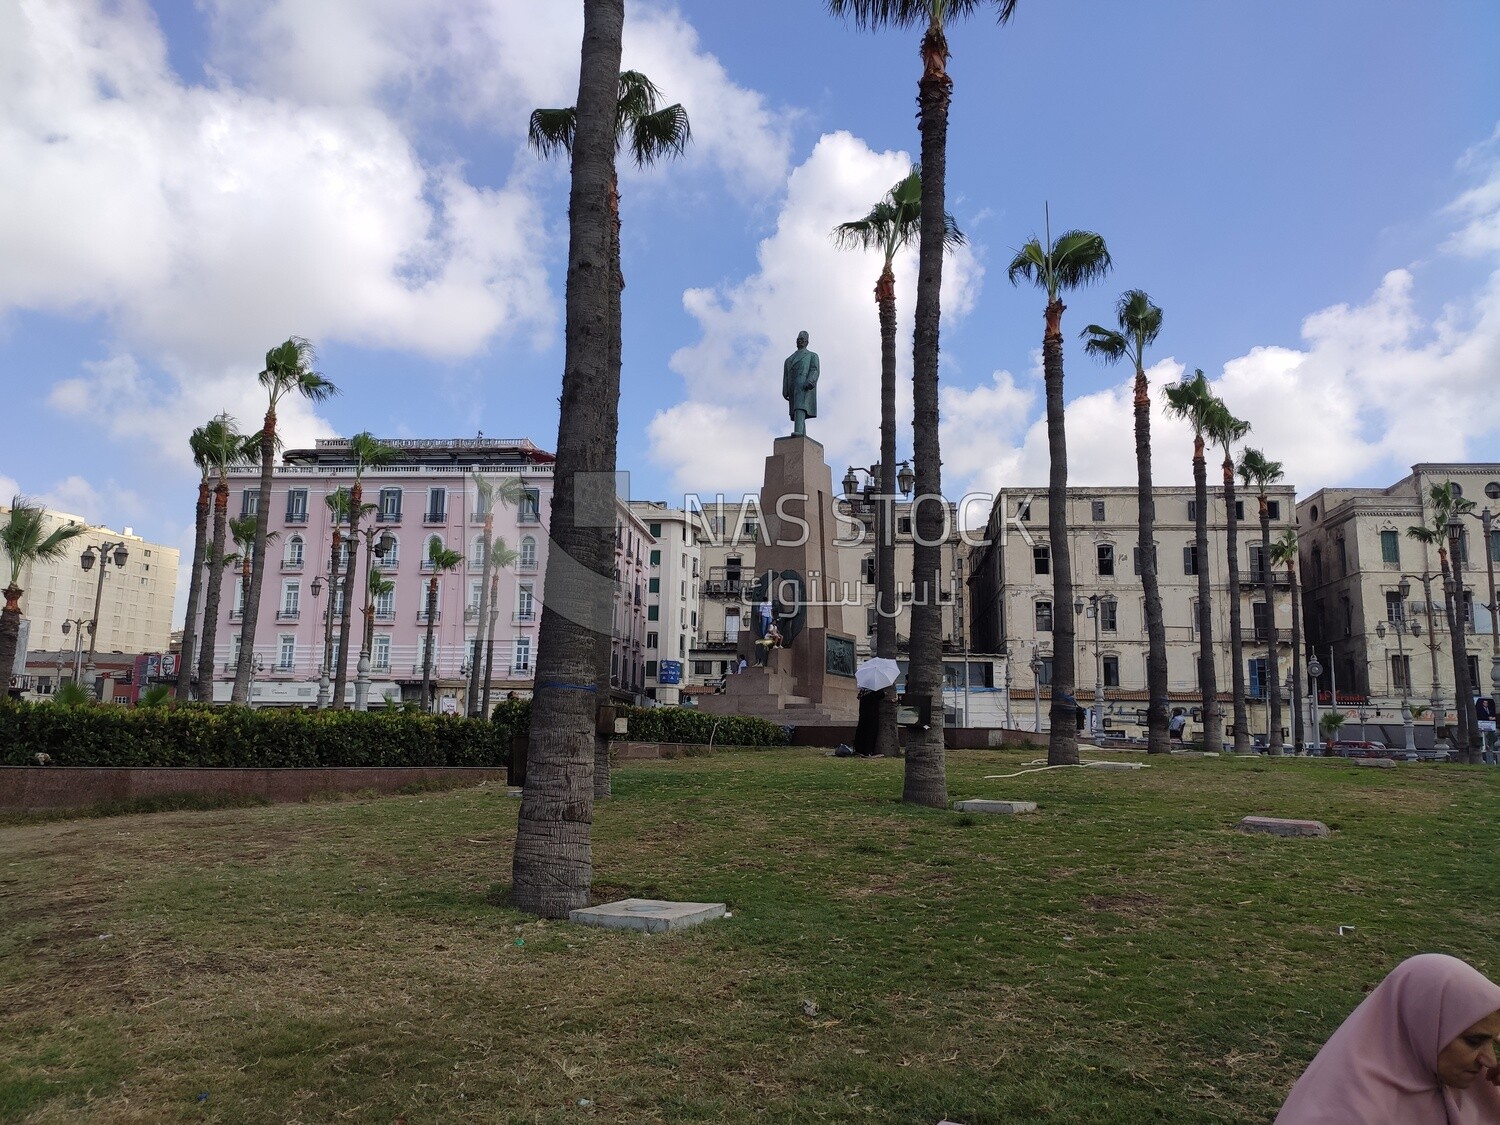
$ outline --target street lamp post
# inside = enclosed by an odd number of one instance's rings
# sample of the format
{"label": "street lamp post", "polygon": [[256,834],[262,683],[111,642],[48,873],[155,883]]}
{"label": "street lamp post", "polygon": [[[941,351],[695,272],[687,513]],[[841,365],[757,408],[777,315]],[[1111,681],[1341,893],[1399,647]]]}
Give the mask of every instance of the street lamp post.
{"label": "street lamp post", "polygon": [[1310,699],[1311,707],[1312,731],[1314,740],[1321,745],[1322,740],[1319,731],[1318,698],[1318,682],[1324,670],[1315,653],[1311,655],[1306,671],[1311,684]]}
{"label": "street lamp post", "polygon": [[99,618],[102,600],[102,590],[108,562],[112,559],[118,569],[123,569],[128,558],[128,552],[124,540],[113,542],[104,542],[99,545],[86,548],[80,559],[80,565],[85,572],[91,571],[97,560],[99,567],[93,615],[90,625],[90,640],[85,670],[88,683],[93,686],[97,677],[94,660],[99,629]]}
{"label": "street lamp post", "polygon": [[[1101,618],[1104,607],[1116,604],[1114,598],[1109,595],[1092,594],[1087,596],[1087,616],[1093,620],[1094,648],[1096,671],[1094,690],[1094,711],[1091,723],[1091,729],[1096,741],[1102,729],[1102,719],[1104,708],[1104,689],[1102,673],[1102,661]],[[1075,599],[1074,607],[1077,614],[1085,609],[1085,599],[1081,597]]]}
{"label": "street lamp post", "polygon": [[1465,634],[1466,629],[1463,578],[1462,574],[1463,528],[1458,515],[1451,515],[1447,525],[1451,579],[1445,581],[1445,590],[1450,596],[1450,613],[1453,624],[1453,655],[1455,671],[1456,708],[1459,714],[1458,729],[1465,742],[1463,749],[1463,760],[1470,760],[1475,753],[1472,747],[1473,736],[1477,734],[1477,721],[1468,670]]}
{"label": "street lamp post", "polygon": [[[86,618],[64,619],[61,625],[62,632],[65,636],[70,632],[76,630],[74,662],[74,683],[78,682],[81,676],[82,654],[82,641],[86,626],[92,634],[94,623]],[[62,673],[59,672],[59,681]]]}
{"label": "street lamp post", "polygon": [[384,532],[378,542],[374,539],[379,525],[373,525],[360,531],[365,537],[366,557],[366,575],[361,644],[355,686],[355,710],[362,712],[368,710],[368,695],[370,682],[373,617],[373,598],[369,577],[373,574],[375,561],[383,563],[396,541],[389,531]]}
{"label": "street lamp post", "polygon": [[1435,628],[1431,582],[1437,575],[1432,572],[1423,572],[1419,574],[1401,574],[1398,589],[1403,602],[1403,615],[1405,611],[1405,601],[1410,591],[1410,580],[1414,579],[1422,583],[1426,607],[1428,646],[1431,663],[1431,692],[1429,701],[1434,734],[1434,749],[1441,748],[1438,737],[1439,727],[1444,725],[1444,718],[1438,668],[1437,654],[1439,635]]}
{"label": "street lamp post", "polygon": [[329,573],[315,576],[311,586],[313,598],[320,598],[324,581],[327,581],[330,594],[330,602],[325,614],[325,642],[319,680],[319,687],[316,706],[320,711],[330,706],[332,673],[332,641],[334,606],[336,594],[343,582],[339,560],[342,541],[342,531],[336,526],[334,530],[329,562]]}
{"label": "street lamp post", "polygon": [[1034,717],[1033,732],[1040,734],[1040,677],[1043,666],[1039,653],[1039,649],[1033,644],[1034,653],[1030,665],[1034,679]]}
{"label": "street lamp post", "polygon": [[[1403,580],[1400,587],[1402,599],[1397,618],[1392,624],[1398,645],[1398,659],[1401,670],[1401,710],[1404,733],[1404,749],[1409,752],[1415,752],[1414,729],[1409,695],[1410,671],[1404,651],[1404,637],[1408,627],[1405,617],[1405,600],[1410,584]],[[1376,627],[1377,636],[1384,640],[1388,631],[1386,623],[1379,622]],[[1420,635],[1420,625],[1414,621],[1409,624],[1413,635]]]}

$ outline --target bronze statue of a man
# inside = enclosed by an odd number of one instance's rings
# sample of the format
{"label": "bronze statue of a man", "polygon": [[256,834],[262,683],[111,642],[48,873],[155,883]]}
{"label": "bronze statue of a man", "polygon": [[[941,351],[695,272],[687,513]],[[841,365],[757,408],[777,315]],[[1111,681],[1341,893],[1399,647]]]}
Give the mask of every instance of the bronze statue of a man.
{"label": "bronze statue of a man", "polygon": [[818,354],[808,349],[809,335],[804,329],[797,337],[797,350],[785,360],[783,378],[783,397],[788,403],[789,415],[794,424],[793,436],[806,436],[805,419],[816,417],[816,388],[820,372]]}

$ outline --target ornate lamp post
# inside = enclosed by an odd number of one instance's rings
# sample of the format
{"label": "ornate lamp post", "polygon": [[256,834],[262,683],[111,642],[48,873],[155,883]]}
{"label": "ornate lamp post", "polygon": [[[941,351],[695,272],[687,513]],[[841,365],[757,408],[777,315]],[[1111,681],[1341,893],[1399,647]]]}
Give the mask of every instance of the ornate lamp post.
{"label": "ornate lamp post", "polygon": [[104,542],[97,547],[91,546],[85,549],[80,559],[80,565],[85,572],[92,570],[97,561],[99,569],[93,615],[90,625],[90,639],[85,670],[85,677],[90,686],[94,686],[97,676],[94,662],[104,579],[108,569],[108,563],[112,558],[117,569],[123,569],[128,558],[128,552],[124,540],[113,542]]}
{"label": "ornate lamp post", "polygon": [[[1431,587],[1432,578],[1439,576],[1432,572],[1424,572],[1420,574],[1401,574],[1398,589],[1404,603],[1410,591],[1410,580],[1414,579],[1422,583],[1426,607],[1428,646],[1431,662],[1431,692],[1429,701],[1434,732],[1434,749],[1440,748],[1438,733],[1439,727],[1444,725],[1444,716],[1438,669],[1437,654],[1439,635],[1435,628]],[[1406,609],[1403,603],[1403,616]],[[1420,635],[1414,630],[1414,635]]]}
{"label": "ornate lamp post", "polygon": [[1033,645],[1034,652],[1030,664],[1034,679],[1034,720],[1033,729],[1034,733],[1040,733],[1040,677],[1043,667],[1037,647]]}
{"label": "ornate lamp post", "polygon": [[1319,734],[1318,695],[1318,682],[1324,670],[1315,653],[1310,656],[1306,670],[1311,686],[1310,694],[1312,727],[1313,739],[1321,744],[1321,738]]}
{"label": "ornate lamp post", "polygon": [[362,530],[366,548],[366,575],[365,594],[363,607],[362,640],[356,673],[354,709],[362,712],[368,710],[368,696],[370,680],[373,619],[373,599],[368,576],[372,574],[375,562],[383,562],[396,543],[394,536],[388,531],[384,532],[378,542],[374,539],[379,525],[374,525]]}
{"label": "ornate lamp post", "polygon": [[1445,590],[1449,595],[1454,630],[1453,651],[1456,687],[1456,707],[1459,713],[1459,732],[1468,735],[1464,749],[1464,760],[1474,761],[1478,752],[1473,749],[1473,737],[1478,734],[1473,691],[1469,676],[1465,638],[1466,630],[1463,579],[1462,575],[1463,529],[1460,519],[1455,515],[1450,517],[1447,525],[1451,579],[1445,581]]}
{"label": "ornate lamp post", "polygon": [[342,586],[343,578],[336,565],[337,547],[335,547],[335,563],[328,574],[315,576],[311,585],[311,592],[314,598],[320,598],[325,579],[328,584],[330,592],[330,604],[325,613],[325,630],[323,659],[320,671],[318,696],[316,705],[319,710],[325,709],[330,705],[331,691],[332,638],[335,594]]}
{"label": "ornate lamp post", "polygon": [[[1389,631],[1394,631],[1398,646],[1398,658],[1402,673],[1401,686],[1401,710],[1404,733],[1404,748],[1411,753],[1415,751],[1413,719],[1409,699],[1410,671],[1404,651],[1404,636],[1408,630],[1408,624],[1405,619],[1405,600],[1410,588],[1409,583],[1403,580],[1400,585],[1402,599],[1397,618],[1392,624],[1393,628],[1389,630],[1385,622],[1376,623],[1376,635],[1383,640]],[[1414,621],[1409,626],[1413,636],[1420,635],[1420,624]]]}
{"label": "ornate lamp post", "polygon": [[[91,634],[95,625],[92,621],[83,618],[65,619],[61,624],[61,630],[65,636],[76,628],[74,666],[74,683],[78,682],[81,675],[82,651],[82,642],[85,626]],[[61,679],[61,660],[59,660],[59,683]]]}
{"label": "ornate lamp post", "polygon": [[[1104,691],[1102,667],[1101,616],[1106,607],[1113,607],[1117,600],[1111,595],[1092,594],[1087,596],[1087,616],[1093,620],[1094,648],[1096,671],[1094,690],[1094,710],[1091,726],[1092,732],[1097,740],[1102,728],[1102,719],[1104,708]],[[1074,604],[1075,613],[1081,613],[1085,608],[1085,598],[1077,597]]]}

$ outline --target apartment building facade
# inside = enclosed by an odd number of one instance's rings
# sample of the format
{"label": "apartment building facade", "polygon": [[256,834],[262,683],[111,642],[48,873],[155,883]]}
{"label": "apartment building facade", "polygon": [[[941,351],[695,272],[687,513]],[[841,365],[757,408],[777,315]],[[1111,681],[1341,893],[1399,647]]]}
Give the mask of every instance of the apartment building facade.
{"label": "apartment building facade", "polygon": [[[1430,732],[1435,713],[1451,716],[1455,706],[1455,674],[1446,616],[1450,595],[1463,627],[1470,683],[1484,696],[1500,688],[1491,678],[1500,667],[1494,660],[1492,570],[1500,564],[1500,529],[1493,528],[1487,541],[1480,516],[1484,508],[1500,512],[1500,462],[1418,463],[1407,476],[1386,487],[1321,488],[1298,504],[1299,549],[1309,640],[1324,669],[1319,685],[1320,700],[1330,705],[1335,678],[1341,710],[1366,713],[1366,726],[1378,726],[1390,745],[1400,745],[1402,701],[1427,711],[1415,723]],[[1438,549],[1408,536],[1408,527],[1433,525],[1430,488],[1448,483],[1477,506],[1473,515],[1461,517],[1463,594],[1445,591]],[[1418,745],[1429,746],[1431,733],[1423,733]]]}
{"label": "apartment building facade", "polygon": [[[78,515],[48,509],[44,514],[44,535],[66,524],[85,526],[86,530],[69,542],[61,558],[32,561],[22,568],[19,586],[25,591],[21,605],[29,626],[27,645],[30,651],[74,651],[80,636],[71,625],[66,635],[62,628],[64,621],[94,621],[95,599],[99,597],[98,625],[93,639],[97,653],[166,652],[170,642],[180,560],[180,549],[146,541],[127,526],[122,532],[90,526]],[[106,566],[85,571],[79,561],[90,547],[96,551],[110,543],[112,557]],[[125,565],[119,568],[113,558],[115,544],[125,545]],[[9,514],[9,505],[0,505],[0,520]],[[87,652],[89,639],[86,628],[81,647]]]}
{"label": "apartment building facade", "polygon": [[666,705],[681,703],[683,682],[701,613],[701,560],[695,520],[686,510],[670,508],[664,501],[633,501],[630,509],[645,525],[649,536],[646,602],[644,688],[646,695]]}
{"label": "apartment building facade", "polygon": [[[515,563],[498,571],[498,599],[491,674],[491,699],[531,692],[549,541],[546,526],[553,488],[553,456],[525,438],[389,439],[401,457],[389,466],[365,469],[362,478],[364,501],[376,507],[362,522],[345,699],[352,703],[371,545],[385,541],[390,549],[375,563],[393,588],[369,599],[374,623],[369,704],[377,707],[384,698],[419,699],[427,646],[429,581],[436,576],[438,589],[432,624],[432,668],[439,710],[463,712],[471,661],[486,659],[478,650],[485,515],[475,475],[515,487],[516,503],[495,503],[490,532],[517,553]],[[288,451],[275,472],[269,501],[272,541],[256,636],[256,671],[251,705],[314,706],[324,664],[329,604],[334,612],[332,651],[336,656],[344,593],[329,578],[335,520],[327,500],[336,490],[352,486],[355,471],[346,439],[320,439],[313,448]],[[244,598],[243,577],[232,571],[226,578],[214,660],[214,699],[229,699],[239,653]],[[254,515],[260,505],[258,470],[248,467],[231,473],[231,515]],[[465,555],[459,570],[435,574],[427,559],[433,541]],[[616,592],[615,621],[634,629],[633,614],[623,612]],[[343,572],[349,547],[346,540],[336,565]],[[617,646],[612,654],[619,669],[624,652]],[[621,502],[621,523],[632,520]]]}
{"label": "apartment building facade", "polygon": [[[1147,703],[1145,611],[1139,564],[1137,490],[1133,487],[1070,487],[1067,498],[1068,546],[1073,570],[1074,605],[1054,606],[1047,488],[1040,486],[1003,492],[993,504],[981,545],[973,547],[970,586],[974,648],[1003,655],[1008,663],[1015,713],[1024,726],[1038,713],[1045,722],[1054,652],[1053,625],[1060,612],[1075,615],[1076,694],[1080,704],[1091,711],[1097,683],[1104,690],[1103,728],[1138,734]],[[1194,717],[1189,730],[1196,729],[1200,687],[1199,566],[1207,566],[1213,595],[1210,609],[1219,692],[1227,707],[1231,689],[1226,508],[1221,489],[1209,489],[1208,558],[1198,559],[1195,542],[1195,494],[1192,486],[1160,486],[1154,493],[1155,541],[1167,645],[1169,698]],[[1237,497],[1242,623],[1253,732],[1266,732],[1269,622],[1262,585],[1264,561],[1256,495]],[[1291,603],[1284,568],[1273,568],[1275,621],[1282,679],[1290,673]],[[1272,541],[1294,523],[1295,488],[1285,484],[1268,489]]]}

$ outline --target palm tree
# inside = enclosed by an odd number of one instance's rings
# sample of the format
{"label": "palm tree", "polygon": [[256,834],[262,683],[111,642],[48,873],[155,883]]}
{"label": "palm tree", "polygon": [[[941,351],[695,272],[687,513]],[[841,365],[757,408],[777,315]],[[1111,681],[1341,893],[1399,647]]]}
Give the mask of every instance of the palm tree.
{"label": "palm tree", "polygon": [[[913,440],[916,498],[930,498],[916,507],[908,692],[935,701],[942,699],[941,605],[936,595],[941,579],[941,549],[944,515],[933,501],[942,497],[939,422],[939,351],[942,272],[946,235],[946,148],[952,81],[945,68],[949,57],[946,21],[968,16],[983,8],[993,8],[1002,25],[1012,17],[1017,0],[826,0],[829,12],[850,19],[860,28],[925,26],[920,48],[924,70],[918,84],[919,128],[921,140],[920,234],[913,353]],[[931,807],[947,807],[943,727],[937,722],[908,741],[902,800]]]}
{"label": "palm tree", "polygon": [[1233,729],[1233,753],[1248,754],[1252,750],[1249,730],[1243,640],[1240,572],[1238,557],[1238,503],[1236,496],[1233,447],[1247,436],[1251,428],[1250,423],[1235,417],[1221,400],[1216,399],[1207,421],[1207,432],[1211,439],[1223,449],[1222,475],[1226,512],[1226,553],[1229,605]]}
{"label": "palm tree", "polygon": [[296,393],[313,402],[321,402],[339,392],[333,384],[313,369],[314,355],[311,342],[299,337],[292,337],[266,353],[265,368],[257,377],[269,396],[259,443],[261,468],[256,517],[257,527],[243,617],[241,650],[231,699],[233,703],[247,704],[253,670],[253,650],[266,571],[266,548],[277,437],[277,406],[286,395]]}
{"label": "palm tree", "polygon": [[[1444,614],[1449,634],[1455,684],[1455,720],[1452,737],[1455,756],[1460,763],[1477,764],[1479,755],[1470,749],[1471,732],[1478,733],[1470,721],[1473,717],[1466,654],[1462,631],[1465,625],[1461,590],[1456,597],[1451,593],[1455,588],[1453,573],[1455,560],[1451,560],[1447,548],[1447,526],[1450,520],[1473,509],[1476,505],[1456,492],[1452,480],[1439,485],[1430,485],[1428,499],[1433,511],[1432,524],[1407,527],[1407,535],[1425,545],[1437,547],[1444,588],[1449,594],[1444,599]],[[1434,686],[1438,682],[1434,646]],[[1431,604],[1429,600],[1429,634],[1431,634]]]}
{"label": "palm tree", "polygon": [[1158,337],[1162,324],[1162,312],[1142,289],[1127,290],[1116,303],[1118,331],[1091,324],[1082,332],[1087,352],[1111,363],[1123,358],[1135,363],[1134,400],[1134,421],[1138,482],[1138,557],[1144,597],[1144,614],[1148,641],[1147,664],[1148,711],[1148,753],[1170,753],[1169,731],[1168,672],[1164,621],[1158,582],[1158,560],[1154,537],[1154,498],[1150,436],[1150,399],[1148,382],[1144,369],[1144,352]]}
{"label": "palm tree", "polygon": [[252,463],[261,435],[246,436],[238,432],[235,421],[227,414],[220,414],[205,430],[202,443],[204,455],[214,476],[212,527],[204,563],[206,570],[202,633],[197,660],[197,683],[195,699],[205,702],[213,702],[213,683],[217,628],[222,596],[222,586],[227,557],[229,474],[232,468]]}
{"label": "palm tree", "polygon": [[1268,460],[1259,450],[1247,448],[1242,455],[1238,469],[1241,480],[1246,488],[1254,485],[1256,489],[1261,529],[1261,577],[1265,604],[1267,657],[1266,662],[1266,677],[1269,700],[1268,753],[1272,756],[1281,756],[1285,748],[1281,731],[1282,703],[1279,669],[1278,638],[1274,610],[1274,569],[1271,563],[1270,521],[1267,488],[1283,477],[1282,463]]}
{"label": "palm tree", "polygon": [[[363,503],[362,477],[367,469],[389,465],[399,454],[395,448],[379,441],[367,430],[353,436],[349,442],[349,452],[354,468],[354,478],[349,490],[347,513],[350,549],[347,557],[343,588],[348,592],[357,589],[357,570],[359,537],[361,520],[376,509],[375,505]],[[332,708],[344,709],[348,670],[353,597],[345,597],[340,624],[339,646],[333,686]]]}
{"label": "palm tree", "polygon": [[1050,222],[1045,246],[1034,237],[1023,246],[1009,265],[1008,275],[1013,285],[1028,279],[1045,291],[1044,371],[1050,462],[1048,501],[1048,532],[1053,582],[1053,648],[1049,711],[1050,727],[1048,763],[1054,765],[1077,764],[1075,628],[1072,612],[1073,590],[1067,519],[1067,490],[1068,474],[1065,423],[1063,344],[1061,331],[1062,293],[1104,278],[1113,264],[1102,236],[1088,231],[1072,230],[1051,241]]}
{"label": "palm tree", "polygon": [[373,604],[377,599],[394,591],[396,585],[392,579],[388,579],[378,567],[372,566],[369,570],[367,581],[367,604],[363,609],[364,619],[362,646],[362,654],[369,655],[373,650],[375,615]]}
{"label": "palm tree", "polygon": [[1289,527],[1271,544],[1270,557],[1272,562],[1285,566],[1289,584],[1292,613],[1292,677],[1293,691],[1290,703],[1293,711],[1291,723],[1295,753],[1302,753],[1304,746],[1304,737],[1302,707],[1297,704],[1297,694],[1303,682],[1301,655],[1302,642],[1299,586],[1297,572],[1299,545],[1296,530]]}
{"label": "palm tree", "polygon": [[[519,557],[519,552],[508,547],[503,537],[497,537],[487,546],[489,571],[488,592],[488,607],[485,617],[484,665],[482,695],[479,714],[487,717],[490,713],[489,709],[491,686],[493,681],[494,629],[497,614],[499,570],[512,566]],[[477,645],[474,660],[478,664]]]}
{"label": "palm tree", "polygon": [[474,476],[477,510],[483,513],[484,524],[481,562],[480,595],[477,610],[475,641],[466,696],[466,712],[471,718],[487,714],[487,708],[481,709],[480,696],[481,669],[479,656],[488,627],[488,612],[490,601],[490,571],[494,563],[493,550],[496,544],[504,548],[504,540],[493,538],[494,507],[498,503],[512,505],[519,502],[522,492],[519,476],[509,475],[498,479],[475,472]]}
{"label": "palm tree", "polygon": [[324,634],[320,676],[319,707],[331,707],[333,666],[335,654],[333,639],[333,623],[335,616],[342,615],[344,578],[340,571],[346,564],[343,530],[349,519],[350,493],[346,487],[339,487],[324,496],[324,501],[329,511],[332,530],[328,568],[329,584],[329,604],[323,614]]}
{"label": "palm tree", "polygon": [[624,0],[585,0],[580,82],[572,145],[564,368],[549,531],[551,543],[544,582],[548,604],[539,631],[526,784],[520,806],[512,869],[512,899],[519,909],[554,919],[589,904],[592,870],[593,761],[600,644],[608,644],[613,598],[613,515],[620,370],[617,338],[618,276],[610,275],[620,61]]}
{"label": "palm tree", "polygon": [[465,553],[446,548],[440,539],[434,537],[429,540],[426,562],[432,573],[428,583],[426,607],[426,629],[423,664],[422,705],[424,710],[433,711],[434,701],[431,689],[435,624],[438,617],[439,581],[441,574],[460,568],[465,560]]}
{"label": "palm tree", "polygon": [[1188,420],[1194,431],[1193,470],[1195,489],[1195,537],[1194,556],[1199,592],[1197,618],[1200,642],[1198,657],[1204,749],[1209,752],[1221,752],[1223,738],[1222,709],[1219,703],[1213,641],[1210,569],[1208,565],[1208,502],[1206,476],[1205,436],[1208,432],[1216,400],[1209,387],[1203,372],[1200,368],[1192,378],[1164,388],[1168,415]]}
{"label": "palm tree", "polygon": [[47,530],[48,517],[42,504],[19,494],[13,497],[5,522],[0,525],[0,551],[4,552],[9,564],[9,581],[3,592],[5,600],[0,616],[0,699],[7,696],[19,645],[21,610],[19,601],[25,590],[18,586],[22,570],[30,563],[52,561],[66,553],[67,543],[86,530],[85,525],[70,523]]}
{"label": "palm tree", "polygon": [[209,455],[212,428],[223,425],[225,416],[221,415],[192,431],[189,442],[194,462],[200,469],[200,481],[195,512],[195,536],[183,633],[178,659],[175,698],[184,701],[191,697],[194,655],[197,644],[198,611],[203,591],[203,574],[208,546],[208,532],[212,505],[213,465]]}
{"label": "palm tree", "polygon": [[[897,494],[896,443],[896,300],[893,264],[896,254],[918,236],[920,229],[921,171],[915,167],[860,219],[840,224],[832,233],[838,247],[880,250],[884,262],[874,290],[881,338],[880,500],[875,511],[876,557],[876,655],[885,658],[897,658],[895,566],[895,545],[888,517],[890,504]],[[894,692],[883,691],[876,747],[884,757],[899,756]],[[944,221],[946,246],[963,245],[964,237],[950,214]]]}

